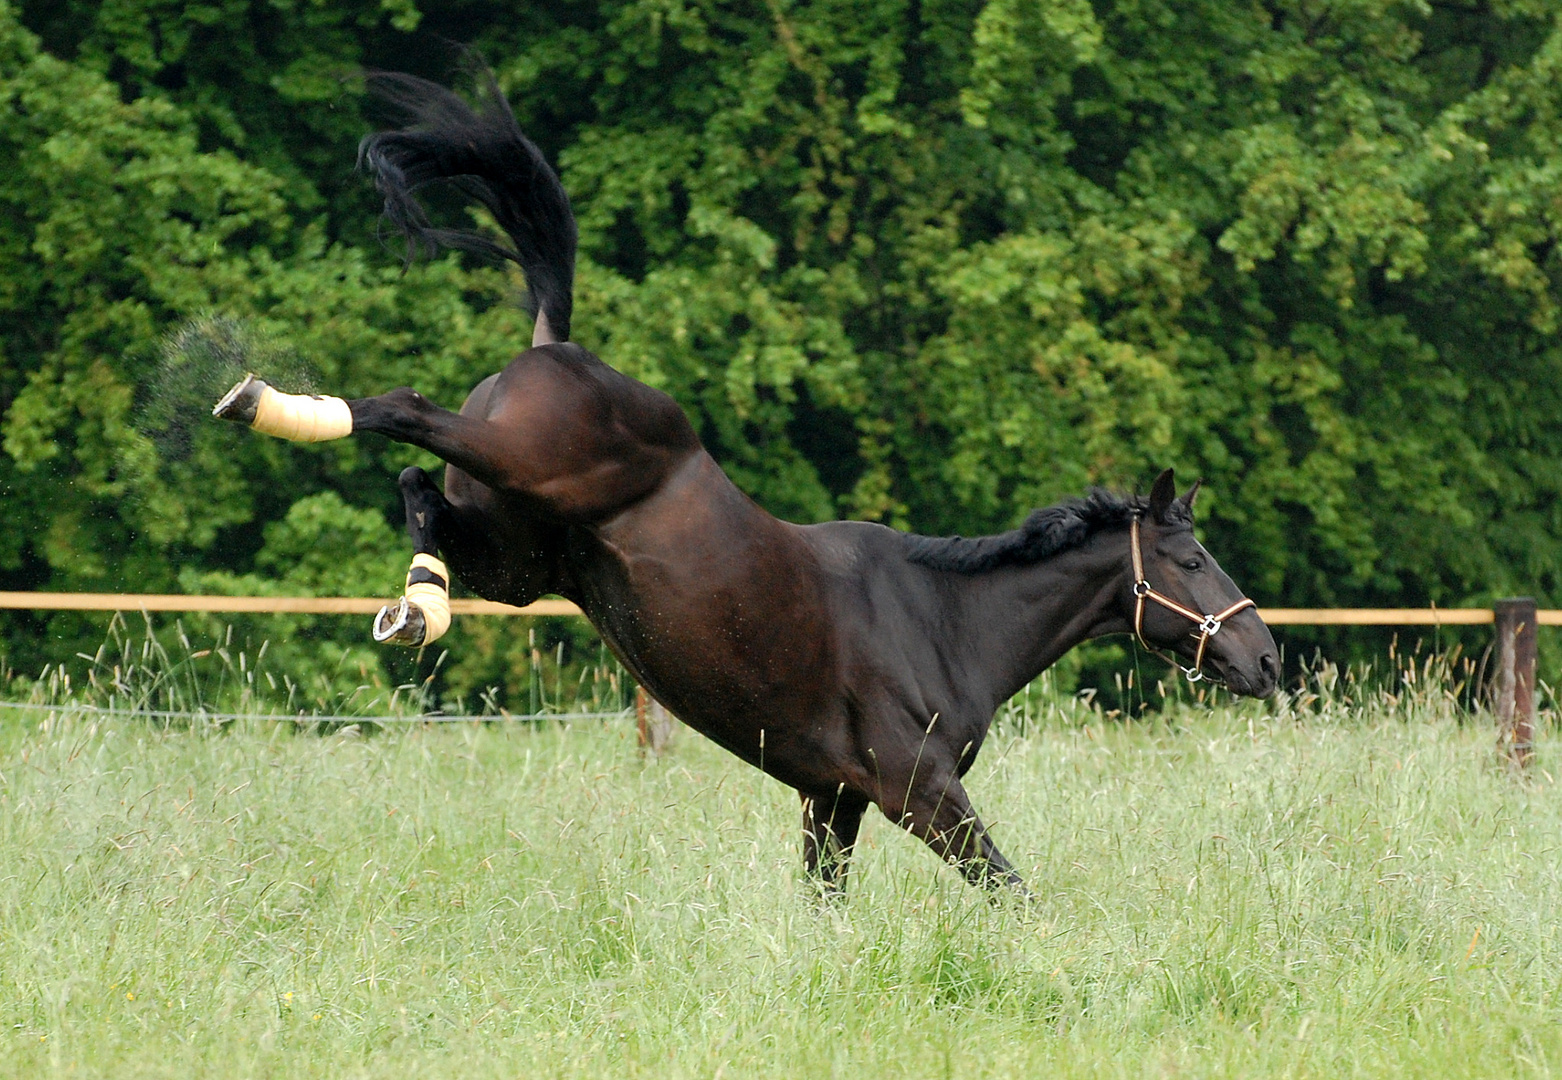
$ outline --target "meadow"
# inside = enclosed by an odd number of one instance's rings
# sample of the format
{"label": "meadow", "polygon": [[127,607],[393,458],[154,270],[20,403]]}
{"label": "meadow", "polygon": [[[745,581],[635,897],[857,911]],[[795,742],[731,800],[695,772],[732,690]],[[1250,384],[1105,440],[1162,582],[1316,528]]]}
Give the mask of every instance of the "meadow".
{"label": "meadow", "polygon": [[1562,1071],[1562,949],[1554,910],[1562,889],[1562,817],[1551,734],[1526,778],[1498,761],[1490,724],[1435,688],[1353,696],[1338,689],[1260,704],[1173,707],[1131,723],[1069,699],[1002,718],[967,784],[1000,843],[1035,888],[1036,905],[989,900],[881,817],[869,817],[845,903],[821,903],[800,874],[796,796],[685,730],[662,759],[641,759],[630,720],[315,730],[257,720],[179,727],[58,707],[0,712],[0,1075],[131,1077],[735,1077],[1548,1076]]}

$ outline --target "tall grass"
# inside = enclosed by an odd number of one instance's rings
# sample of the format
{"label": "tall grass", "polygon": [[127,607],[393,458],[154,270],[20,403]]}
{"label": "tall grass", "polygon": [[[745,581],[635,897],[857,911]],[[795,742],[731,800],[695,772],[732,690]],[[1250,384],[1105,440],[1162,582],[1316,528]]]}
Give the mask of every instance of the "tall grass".
{"label": "tall grass", "polygon": [[[151,720],[201,723],[214,716],[285,715],[308,721],[314,717],[386,719],[474,709],[477,715],[508,715],[495,688],[478,694],[473,701],[441,701],[434,686],[446,655],[434,649],[418,680],[387,686],[376,670],[353,664],[352,654],[344,652],[337,671],[318,671],[302,684],[271,661],[269,640],[256,644],[234,634],[234,626],[207,619],[188,629],[182,620],[158,628],[146,614],[137,623],[116,613],[95,653],[79,653],[71,662],[48,666],[35,678],[16,677],[0,660],[0,687],[13,702],[96,711],[138,711]],[[619,712],[633,701],[633,682],[603,646],[592,660],[566,662],[564,645],[540,649],[533,628],[525,655],[530,715]]]}
{"label": "tall grass", "polygon": [[320,736],[257,721],[176,729],[51,707],[0,719],[0,1074],[91,1076],[1135,1076],[1552,1075],[1562,1057],[1558,1002],[1562,829],[1549,733],[1528,776],[1515,776],[1496,758],[1491,727],[1419,669],[1412,683],[1319,670],[1307,688],[1271,705],[1175,703],[1143,720],[1112,718],[1078,698],[1034,694],[1013,705],[967,782],[998,840],[1040,896],[1033,909],[977,893],[886,820],[868,821],[846,903],[820,906],[798,872],[796,796],[695,737],[661,760],[642,761],[629,724],[467,725]]}

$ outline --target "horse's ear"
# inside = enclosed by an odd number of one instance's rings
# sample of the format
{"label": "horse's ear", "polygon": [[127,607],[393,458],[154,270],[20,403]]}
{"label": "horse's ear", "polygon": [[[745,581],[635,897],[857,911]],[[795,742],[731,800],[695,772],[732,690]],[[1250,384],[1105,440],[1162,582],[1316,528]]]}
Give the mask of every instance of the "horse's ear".
{"label": "horse's ear", "polygon": [[1202,483],[1202,478],[1195,480],[1189,489],[1179,500],[1191,518],[1194,503]]}
{"label": "horse's ear", "polygon": [[1169,468],[1161,473],[1154,482],[1150,496],[1150,510],[1153,521],[1165,523],[1168,511],[1177,496],[1173,469]]}

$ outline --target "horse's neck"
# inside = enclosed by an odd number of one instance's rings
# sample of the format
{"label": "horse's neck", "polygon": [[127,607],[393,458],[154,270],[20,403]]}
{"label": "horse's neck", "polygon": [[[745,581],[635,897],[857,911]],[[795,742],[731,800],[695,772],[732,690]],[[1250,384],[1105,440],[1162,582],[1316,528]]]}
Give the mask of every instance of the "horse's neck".
{"label": "horse's neck", "polygon": [[1077,644],[1094,637],[1131,629],[1118,601],[1127,571],[1127,536],[1113,532],[1094,537],[1080,547],[1027,567],[1012,568],[971,578],[972,587],[962,592],[957,619],[973,660],[985,669],[998,705],[1018,691]]}

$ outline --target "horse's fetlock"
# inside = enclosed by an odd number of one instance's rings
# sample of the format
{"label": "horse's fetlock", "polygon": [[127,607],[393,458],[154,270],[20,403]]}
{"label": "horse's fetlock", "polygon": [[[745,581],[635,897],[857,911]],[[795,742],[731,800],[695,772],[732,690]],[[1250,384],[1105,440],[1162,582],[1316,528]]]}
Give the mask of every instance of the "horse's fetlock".
{"label": "horse's fetlock", "polygon": [[383,396],[394,400],[398,405],[419,411],[427,411],[436,407],[426,397],[416,390],[410,387],[400,387]]}

